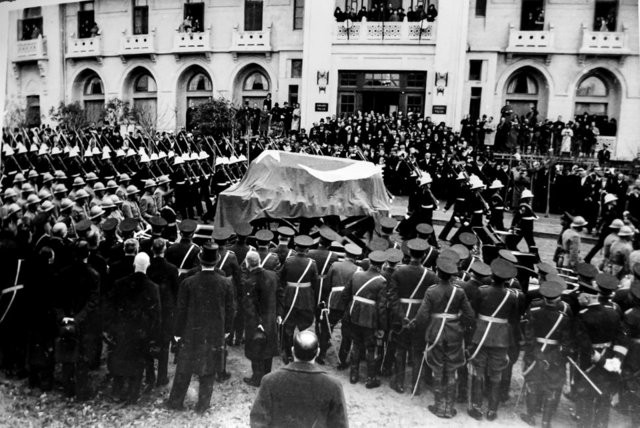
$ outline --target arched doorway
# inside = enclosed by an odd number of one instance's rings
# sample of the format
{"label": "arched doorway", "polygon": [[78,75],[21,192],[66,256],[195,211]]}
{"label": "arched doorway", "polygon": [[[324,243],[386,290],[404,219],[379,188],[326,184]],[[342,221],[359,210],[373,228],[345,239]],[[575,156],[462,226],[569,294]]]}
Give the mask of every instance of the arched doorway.
{"label": "arched doorway", "polygon": [[599,130],[600,135],[609,136],[615,136],[617,131],[617,126],[616,121],[619,116],[620,96],[620,85],[616,77],[608,71],[603,69],[594,69],[581,78],[578,83],[575,92],[575,104],[574,115],[583,117],[588,116],[589,121],[595,123]]}
{"label": "arched doorway", "polygon": [[213,96],[213,87],[211,78],[208,72],[203,68],[199,66],[193,66],[186,69],[179,77],[177,90],[178,102],[177,109],[178,127],[192,128],[191,119],[191,115],[194,108],[211,100]]}
{"label": "arched doorway", "polygon": [[258,106],[257,108],[262,109],[264,100],[271,91],[271,83],[267,73],[263,68],[257,65],[251,65],[246,67],[237,76],[235,84],[235,101],[244,105],[248,103],[250,107]]}
{"label": "arched doorway", "polygon": [[78,75],[74,82],[72,90],[72,97],[73,101],[80,102],[84,108],[87,121],[94,124],[98,124],[102,121],[104,114],[105,95],[104,86],[102,80],[94,70],[85,70]]}
{"label": "arched doorway", "polygon": [[545,118],[547,114],[548,96],[548,84],[541,72],[533,67],[525,66],[515,71],[508,79],[504,89],[503,97],[506,105],[507,102],[511,105],[514,112],[519,117],[526,116],[535,108],[538,112],[538,119]]}
{"label": "arched doorway", "polygon": [[130,73],[125,84],[125,92],[127,99],[131,101],[133,107],[138,113],[138,118],[139,124],[146,128],[155,128],[157,124],[157,87],[156,80],[147,68],[138,67]]}

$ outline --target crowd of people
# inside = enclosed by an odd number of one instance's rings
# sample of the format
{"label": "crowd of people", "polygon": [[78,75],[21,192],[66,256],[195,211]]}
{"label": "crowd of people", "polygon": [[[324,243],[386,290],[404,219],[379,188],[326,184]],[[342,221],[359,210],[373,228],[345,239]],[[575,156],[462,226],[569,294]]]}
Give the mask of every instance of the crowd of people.
{"label": "crowd of people", "polygon": [[[548,163],[526,165],[517,156],[496,163],[495,150],[473,135],[478,126],[465,122],[460,132],[418,116],[362,114],[323,120],[307,131],[284,126],[276,134],[254,130],[245,113],[239,112],[242,133],[232,140],[180,132],[148,134],[141,130],[123,135],[108,127],[73,132],[47,127],[4,131],[0,251],[3,262],[0,322],[2,367],[9,376],[28,377],[33,388],[53,389],[56,363],[61,367],[60,380],[66,395],[85,400],[93,396],[89,373],[106,363],[116,400],[135,405],[143,388],[167,385],[170,348],[177,354],[177,364],[167,407],[180,410],[192,375],[200,377],[197,411],[208,409],[214,381],[226,381],[226,346],[243,346],[253,372],[244,382],[257,387],[271,370],[273,356],[281,355],[286,364],[296,358],[296,332],[314,328],[319,339],[316,363],[325,364],[331,343],[352,384],[360,382],[361,361],[366,362],[365,387],[377,388],[383,375],[397,392],[419,394],[428,381],[436,402],[428,408],[436,417],[454,418],[458,400],[469,400],[468,414],[477,419],[495,420],[500,404],[510,398],[511,370],[524,349],[526,422],[533,424],[540,413],[544,424],[550,424],[565,383],[565,364],[572,366],[572,393],[580,423],[607,424],[612,394],[620,393],[620,409],[638,418],[640,406],[636,395],[640,300],[640,257],[634,237],[640,214],[640,186],[601,165],[562,167]],[[268,148],[372,161],[382,166],[389,191],[410,194],[407,215],[401,222],[384,216],[375,226],[348,232],[317,223],[299,230],[284,226],[273,230],[245,222],[234,229],[216,228],[204,239],[195,231],[214,217],[216,195],[242,177],[249,161]],[[541,261],[534,240],[535,213],[548,185],[560,192],[550,198],[566,220],[555,260]],[[598,267],[589,263],[599,248],[580,258],[582,229],[597,233],[606,257]],[[438,237],[433,230],[433,214],[443,199],[453,213]],[[504,212],[510,209],[515,213],[510,227],[504,224]],[[517,251],[521,239],[525,239],[529,253]],[[338,324],[342,333],[339,344],[332,334]],[[405,382],[407,366],[411,366],[410,383]]]}
{"label": "crowd of people", "polygon": [[418,22],[424,20],[428,22],[433,22],[436,20],[438,13],[434,4],[430,4],[425,8],[422,3],[418,4],[415,10],[410,5],[406,11],[401,7],[394,8],[392,4],[385,5],[383,1],[378,4],[373,3],[370,10],[363,4],[359,12],[347,6],[344,11],[339,7],[335,8],[334,15],[337,22],[344,22],[348,20],[355,22],[365,21],[372,22],[401,22],[405,20],[412,22]]}

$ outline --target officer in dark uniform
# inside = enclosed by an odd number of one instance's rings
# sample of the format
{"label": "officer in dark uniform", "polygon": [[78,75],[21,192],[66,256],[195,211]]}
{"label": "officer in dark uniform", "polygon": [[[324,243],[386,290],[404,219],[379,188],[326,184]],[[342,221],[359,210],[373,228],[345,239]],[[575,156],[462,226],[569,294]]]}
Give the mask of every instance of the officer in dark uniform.
{"label": "officer in dark uniform", "polygon": [[425,329],[426,346],[424,352],[424,357],[413,363],[421,366],[425,362],[431,368],[433,375],[433,387],[435,404],[427,407],[431,412],[441,418],[453,418],[457,413],[454,407],[456,390],[456,370],[464,364],[464,351],[463,347],[465,330],[474,327],[474,315],[470,304],[463,290],[452,283],[452,279],[458,273],[457,260],[441,255],[437,261],[439,282],[427,289],[415,319],[408,323],[409,328]]}
{"label": "officer in dark uniform", "polygon": [[140,251],[147,253],[151,257],[153,257],[153,253],[152,249],[153,241],[157,238],[162,237],[163,231],[167,224],[166,220],[159,216],[160,215],[156,215],[149,218],[149,223],[152,229],[150,238],[142,239],[140,241]]}
{"label": "officer in dark uniform", "polygon": [[533,234],[534,228],[534,221],[538,219],[532,208],[533,193],[529,189],[524,189],[521,195],[519,205],[515,213],[514,214],[511,226],[511,231],[516,235],[516,239],[513,244],[515,248],[509,248],[512,250],[516,250],[520,241],[524,238],[531,253],[535,253],[537,249]]}
{"label": "officer in dark uniform", "polygon": [[278,244],[276,250],[279,260],[280,265],[284,265],[286,259],[294,255],[295,255],[295,251],[290,247],[291,241],[295,235],[295,231],[291,228],[287,226],[282,226],[277,229],[278,237]]}
{"label": "officer in dark uniform", "polygon": [[629,350],[623,364],[622,370],[623,388],[623,393],[620,398],[628,405],[628,411],[631,416],[632,426],[640,426],[640,282],[636,278],[631,284],[629,291],[630,296],[633,303],[629,308],[624,311],[624,326],[625,332],[628,338]]}
{"label": "officer in dark uniform", "polygon": [[396,347],[396,342],[391,340],[391,327],[392,308],[390,294],[390,284],[391,278],[400,262],[404,259],[404,254],[402,250],[397,248],[388,248],[385,252],[387,260],[382,269],[382,273],[388,283],[384,293],[384,303],[383,303],[385,314],[383,318],[387,323],[380,328],[384,333],[384,337],[377,338],[376,345],[376,370],[383,376],[387,376],[391,373],[393,366]]}
{"label": "officer in dark uniform", "polygon": [[504,186],[502,182],[496,179],[491,184],[488,189],[491,192],[489,198],[488,202],[490,210],[489,224],[496,230],[501,231],[505,231],[504,222],[504,211],[505,209],[504,200],[501,193]]}
{"label": "officer in dark uniform", "polygon": [[[316,295],[315,328],[317,336],[320,338],[320,342],[328,343],[331,333],[328,316],[328,311],[327,300],[331,290],[326,282],[327,275],[332,264],[338,260],[337,254],[330,250],[332,241],[340,239],[334,231],[327,227],[321,227],[319,231],[320,239],[318,248],[309,250],[308,256],[315,261],[318,271],[317,283],[313,284]],[[326,348],[324,348],[325,353],[323,353],[323,346],[320,346],[321,351],[315,361],[319,364],[324,365],[324,359],[326,355]]]}
{"label": "officer in dark uniform", "polygon": [[[243,297],[240,266],[235,253],[227,248],[227,242],[232,234],[232,230],[225,227],[218,227],[213,230],[212,237],[214,243],[218,245],[220,258],[216,268],[224,273],[224,276],[230,279],[234,287],[235,293],[235,304],[237,308],[234,319],[234,326],[229,326],[226,330],[234,332],[227,339],[227,344],[240,345],[242,342],[242,337],[244,332],[243,317],[243,307],[240,303]],[[238,330],[233,327],[238,325]]]}
{"label": "officer in dark uniform", "polygon": [[490,264],[493,275],[493,284],[480,287],[478,296],[472,303],[478,317],[475,331],[472,339],[473,351],[469,360],[471,364],[470,369],[473,377],[472,390],[472,406],[468,411],[469,415],[475,419],[482,420],[483,416],[482,407],[484,396],[484,378],[488,377],[490,390],[488,411],[486,416],[491,422],[497,418],[497,410],[500,398],[500,383],[503,372],[509,364],[508,351],[514,339],[511,325],[519,323],[519,310],[520,304],[517,291],[507,287],[507,282],[516,275],[517,271],[514,265],[498,257]]}
{"label": "officer in dark uniform", "polygon": [[576,273],[578,277],[578,287],[570,292],[562,295],[563,300],[568,303],[573,314],[577,315],[581,309],[581,305],[579,301],[579,296],[582,294],[589,294],[593,295],[597,294],[597,289],[594,284],[594,281],[598,273],[598,271],[596,267],[588,263],[579,263],[576,268]]}
{"label": "officer in dark uniform", "polygon": [[182,221],[179,226],[179,229],[181,237],[180,241],[173,244],[166,250],[166,257],[167,261],[177,267],[181,275],[199,264],[198,259],[198,255],[200,251],[200,247],[196,244],[192,242],[193,235],[198,224],[193,220],[188,219]]}
{"label": "officer in dark uniform", "polygon": [[[362,249],[356,245],[350,243],[344,246],[345,252],[345,256],[344,260],[340,260],[333,263],[327,275],[326,282],[330,291],[327,299],[327,303],[329,310],[329,321],[332,331],[341,319],[341,341],[338,356],[339,363],[337,369],[342,370],[348,368],[348,357],[352,342],[348,317],[345,317],[345,306],[342,299],[342,293],[344,289],[350,282],[355,272],[360,269],[357,264],[357,260],[362,254]],[[320,337],[321,354],[324,351],[325,356],[329,345],[328,340],[321,338]]]}
{"label": "officer in dark uniform", "polygon": [[[426,240],[433,249],[436,250],[440,247],[433,228],[431,224],[421,223],[416,226],[416,236],[417,238]],[[437,258],[437,254],[427,253],[427,258],[433,257],[433,263],[430,265],[435,268],[435,261]]]}
{"label": "officer in dark uniform", "polygon": [[406,362],[408,356],[414,361],[412,373],[412,386],[417,382],[420,365],[416,362],[421,361],[425,343],[424,330],[410,330],[406,327],[415,317],[427,289],[432,285],[438,283],[438,278],[433,272],[422,266],[421,262],[429,245],[424,239],[415,238],[407,242],[407,246],[411,259],[408,264],[399,266],[391,276],[389,284],[389,299],[391,310],[391,321],[390,342],[395,344],[395,365],[394,376],[391,387],[399,393],[404,393]]}
{"label": "officer in dark uniform", "polygon": [[247,244],[247,238],[252,234],[253,228],[249,223],[243,222],[235,226],[235,231],[237,238],[235,244],[228,248],[236,255],[236,258],[241,269],[246,264],[244,263],[247,253],[251,250],[255,250],[253,247]]}
{"label": "officer in dark uniform", "polygon": [[274,234],[270,230],[262,229],[256,232],[255,236],[258,246],[257,251],[260,257],[260,267],[276,272],[280,270],[280,263],[278,255],[276,252],[269,249],[269,244],[271,244],[274,238]]}
{"label": "officer in dark uniform", "polygon": [[296,254],[285,260],[280,273],[280,286],[284,291],[284,307],[280,309],[280,314],[283,332],[281,342],[288,362],[292,360],[291,349],[295,327],[300,331],[307,329],[313,323],[316,306],[316,294],[312,284],[317,284],[318,269],[315,261],[307,256],[307,249],[313,245],[313,239],[306,235],[300,235],[295,238]]}
{"label": "officer in dark uniform", "polygon": [[529,308],[525,316],[524,333],[524,370],[527,412],[520,415],[521,419],[531,426],[536,426],[535,415],[538,411],[542,402],[542,427],[551,427],[551,420],[561,397],[562,389],[566,379],[566,357],[572,352],[573,344],[573,322],[570,310],[560,297],[565,288],[564,284],[554,281],[543,281],[539,289],[542,298]]}
{"label": "officer in dark uniform", "polygon": [[438,201],[433,194],[430,188],[431,178],[429,174],[426,174],[419,179],[419,186],[410,196],[408,202],[407,210],[408,219],[403,223],[401,232],[409,238],[414,231],[414,227],[419,224],[424,223],[429,225],[433,225],[433,213],[438,207]]}
{"label": "officer in dark uniform", "polygon": [[391,217],[382,217],[379,222],[380,224],[380,237],[385,240],[389,243],[389,248],[400,248],[402,241],[399,235],[395,233],[395,229],[398,224],[398,221]]}
{"label": "officer in dark uniform", "polygon": [[367,271],[355,272],[350,282],[343,291],[342,301],[347,311],[347,319],[349,320],[353,343],[350,360],[351,368],[350,381],[353,385],[359,381],[359,368],[361,357],[364,353],[367,364],[367,375],[366,388],[375,388],[380,386],[380,382],[377,377],[375,357],[376,335],[381,336],[380,326],[385,324],[383,306],[383,297],[387,282],[381,272],[382,266],[386,260],[386,254],[381,251],[374,251],[368,255],[370,265]]}
{"label": "officer in dark uniform", "polygon": [[627,354],[628,346],[622,323],[623,315],[617,306],[608,301],[609,297],[618,286],[618,279],[609,274],[602,273],[597,275],[596,280],[599,292],[597,296],[581,294],[579,300],[584,308],[580,310],[577,317],[576,338],[579,354],[581,368],[600,390],[602,394],[597,393],[592,385],[582,376],[576,374],[576,410],[581,426],[591,426],[604,427],[608,425],[611,400],[613,395],[618,391],[621,380],[620,374],[622,362]]}
{"label": "officer in dark uniform", "polygon": [[[449,233],[458,222],[463,224],[468,215],[469,208],[467,200],[469,196],[467,186],[463,183],[464,177],[462,176],[457,179],[459,183],[459,188],[457,188],[457,192],[454,204],[453,212],[450,219],[442,230],[439,236],[439,240],[447,241]],[[448,203],[444,210],[449,210],[451,203]]]}
{"label": "officer in dark uniform", "polygon": [[98,250],[104,259],[105,258],[110,265],[117,261],[124,255],[122,247],[122,241],[118,236],[116,232],[118,221],[114,218],[108,218],[101,226],[103,233],[103,239],[98,246]]}

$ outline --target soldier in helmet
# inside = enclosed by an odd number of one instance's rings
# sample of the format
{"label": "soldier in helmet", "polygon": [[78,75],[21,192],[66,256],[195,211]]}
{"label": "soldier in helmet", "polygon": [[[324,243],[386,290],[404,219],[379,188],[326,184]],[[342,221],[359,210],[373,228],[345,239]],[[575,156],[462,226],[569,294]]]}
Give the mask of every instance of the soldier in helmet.
{"label": "soldier in helmet", "polygon": [[490,193],[488,204],[489,202],[490,209],[489,224],[496,230],[502,231],[505,230],[504,225],[504,212],[505,208],[504,204],[504,200],[501,194],[504,185],[500,180],[496,179],[491,184],[488,189]]}
{"label": "soldier in helmet", "polygon": [[516,235],[517,240],[514,244],[517,248],[517,244],[524,238],[528,246],[529,252],[535,252],[537,247],[533,236],[534,222],[538,218],[532,208],[533,193],[528,189],[524,189],[520,197],[520,201],[517,209],[514,214],[511,226],[511,230]]}
{"label": "soldier in helmet", "polygon": [[570,269],[575,269],[580,260],[579,254],[581,243],[581,233],[583,229],[587,224],[586,220],[581,216],[575,216],[569,229],[565,230],[562,234],[563,266]]}

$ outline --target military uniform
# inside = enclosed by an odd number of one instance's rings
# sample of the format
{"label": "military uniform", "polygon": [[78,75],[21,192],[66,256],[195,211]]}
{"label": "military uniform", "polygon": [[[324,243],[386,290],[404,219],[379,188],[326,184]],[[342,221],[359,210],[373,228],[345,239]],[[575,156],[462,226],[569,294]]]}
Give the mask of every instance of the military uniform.
{"label": "military uniform", "polygon": [[573,228],[569,228],[562,233],[562,247],[564,255],[564,260],[563,267],[571,269],[575,269],[580,260],[579,257],[579,253],[581,244],[580,233]]}
{"label": "military uniform", "polygon": [[536,248],[536,245],[533,234],[534,226],[534,222],[538,217],[534,212],[530,204],[521,201],[516,212],[514,214],[511,227],[518,238],[514,244],[515,246],[524,238],[527,244],[529,251],[532,252],[532,248]]}
{"label": "military uniform", "polygon": [[198,255],[200,251],[200,247],[191,241],[191,236],[195,230],[196,226],[196,222],[192,220],[183,220],[180,224],[180,230],[183,235],[180,241],[171,245],[166,251],[166,257],[167,261],[177,267],[180,274],[184,274],[190,269],[199,264],[198,259]]}
{"label": "military uniform", "polygon": [[623,327],[628,338],[629,350],[622,366],[622,375],[624,390],[624,395],[621,395],[621,402],[624,397],[629,405],[629,412],[633,426],[640,426],[640,282],[636,281],[631,286],[631,293],[633,296],[634,305],[624,311]]}
{"label": "military uniform", "polygon": [[504,212],[505,208],[503,199],[499,192],[495,192],[490,198],[488,202],[490,207],[490,216],[489,223],[495,230],[502,231],[504,230]]}

